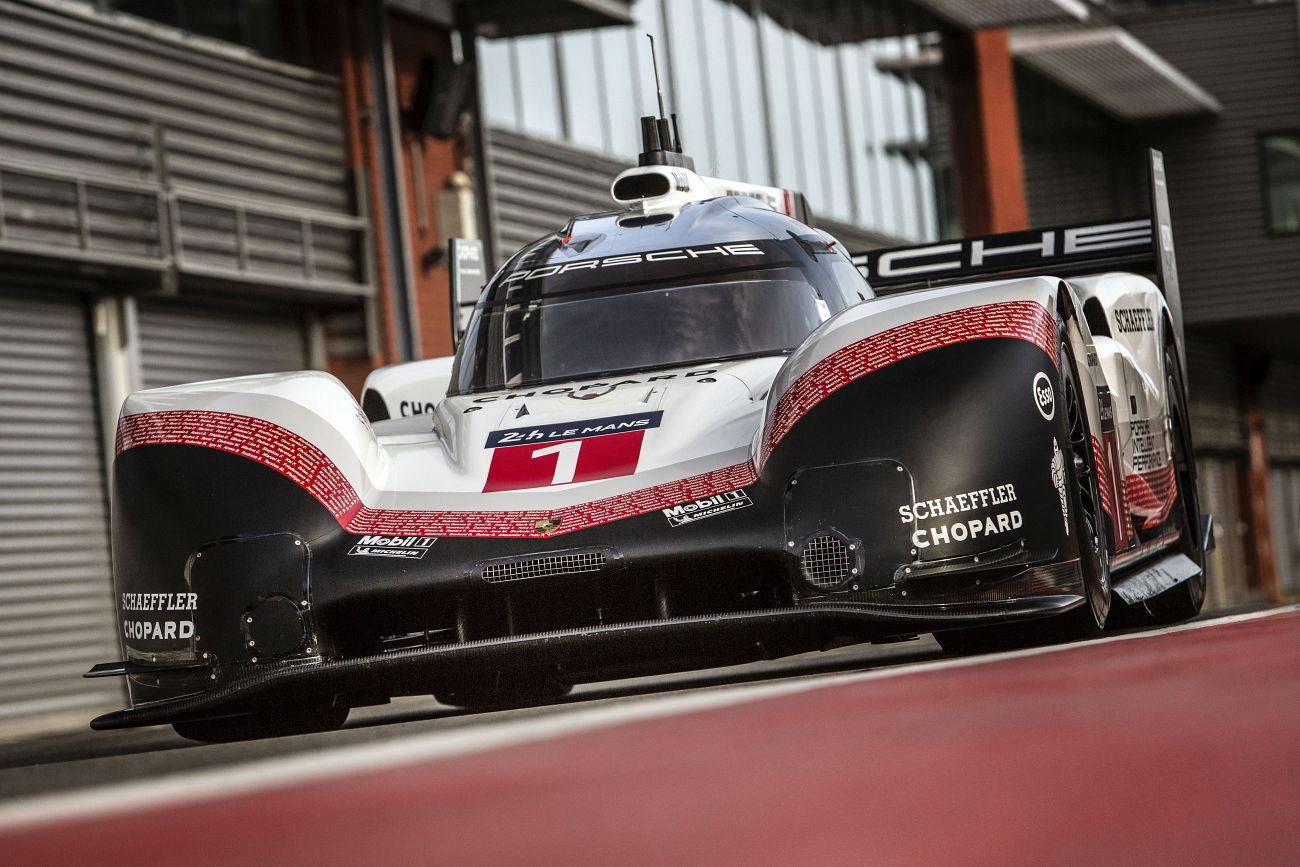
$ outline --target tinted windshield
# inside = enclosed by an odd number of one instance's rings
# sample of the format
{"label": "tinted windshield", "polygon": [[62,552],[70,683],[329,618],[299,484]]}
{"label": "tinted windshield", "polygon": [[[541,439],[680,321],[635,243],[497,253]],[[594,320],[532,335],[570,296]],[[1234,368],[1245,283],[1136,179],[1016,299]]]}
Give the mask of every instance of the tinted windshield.
{"label": "tinted windshield", "polygon": [[[456,382],[460,393],[540,384],[708,361],[782,353],[794,349],[824,320],[856,299],[835,282],[834,270],[783,243],[729,244],[734,253],[716,254],[706,247],[586,260],[531,269],[508,265],[475,310],[458,363]],[[647,281],[647,275],[664,277]]]}

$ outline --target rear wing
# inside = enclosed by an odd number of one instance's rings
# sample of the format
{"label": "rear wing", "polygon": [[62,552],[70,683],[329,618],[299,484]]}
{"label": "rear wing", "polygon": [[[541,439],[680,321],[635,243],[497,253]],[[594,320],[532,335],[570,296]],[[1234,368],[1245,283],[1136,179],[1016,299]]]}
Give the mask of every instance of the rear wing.
{"label": "rear wing", "polygon": [[923,245],[874,250],[856,254],[852,258],[879,296],[917,288],[966,282],[981,277],[1039,273],[1062,277],[1123,269],[1152,274],[1166,297],[1174,322],[1176,336],[1181,345],[1183,328],[1180,294],[1163,157],[1160,151],[1149,149],[1147,157],[1152,215],[1100,222],[979,236]]}
{"label": "rear wing", "polygon": [[1143,216],[1116,221],[1046,228],[971,237],[940,243],[875,250],[857,254],[852,258],[878,295],[893,294],[907,289],[969,281],[977,277],[1028,272],[1048,273],[1060,276],[1124,267],[1151,270],[1154,264],[1151,220]]}

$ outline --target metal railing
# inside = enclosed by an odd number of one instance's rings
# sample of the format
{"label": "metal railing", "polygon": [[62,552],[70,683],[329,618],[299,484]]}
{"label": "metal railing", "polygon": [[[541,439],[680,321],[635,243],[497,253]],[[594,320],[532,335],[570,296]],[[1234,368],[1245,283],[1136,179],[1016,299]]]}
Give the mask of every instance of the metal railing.
{"label": "metal railing", "polygon": [[[140,145],[152,149],[154,181],[122,179],[13,160],[0,160],[0,252],[43,258],[55,258],[111,268],[159,273],[163,286],[189,275],[215,281],[257,284],[332,294],[373,295],[369,221],[361,217],[258,201],[199,188],[174,185],[168,180],[166,131],[155,123]],[[263,228],[261,237],[252,227]]]}
{"label": "metal railing", "polygon": [[[147,182],[98,177],[61,171],[20,161],[0,160],[0,250],[43,256],[70,258],[90,263],[161,272],[173,266],[162,228],[168,221],[166,198],[158,185]],[[139,209],[134,216],[150,221],[156,227],[154,237],[139,236],[136,243],[157,249],[154,254],[134,254],[99,246],[92,226],[91,190],[142,197],[153,202],[150,210]],[[39,202],[34,194],[23,196],[14,190],[18,179],[67,187],[74,191],[74,200],[70,207],[55,201]],[[59,232],[59,212],[72,214],[74,232]],[[60,239],[69,236],[76,238],[74,244]]]}
{"label": "metal railing", "polygon": [[[370,294],[366,258],[369,252],[370,224],[363,218],[249,201],[210,192],[177,188],[166,193],[177,268],[180,272],[337,292]],[[233,267],[215,264],[210,257],[206,262],[192,252],[198,244],[193,237],[198,228],[185,220],[185,204],[213,212],[226,213],[233,228]],[[296,274],[259,266],[254,247],[255,239],[250,230],[250,217],[294,227],[298,232]],[[350,236],[349,247],[355,251],[352,280],[342,279],[321,272],[317,242],[322,229],[332,229]],[[191,230],[187,241],[187,227]]]}

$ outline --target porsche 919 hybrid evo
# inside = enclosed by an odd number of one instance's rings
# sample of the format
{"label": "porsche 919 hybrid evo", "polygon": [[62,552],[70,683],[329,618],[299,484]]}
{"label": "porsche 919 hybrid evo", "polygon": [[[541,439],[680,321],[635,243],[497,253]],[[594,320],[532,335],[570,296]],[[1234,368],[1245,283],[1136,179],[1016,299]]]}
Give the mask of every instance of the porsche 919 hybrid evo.
{"label": "porsche 919 hybrid evo", "polygon": [[[584,682],[744,662],[933,632],[946,652],[961,653],[1088,636],[1116,618],[1157,624],[1194,616],[1204,600],[1208,520],[1199,516],[1186,407],[1172,248],[1152,243],[1152,218],[1042,230],[851,255],[831,236],[808,225],[797,193],[699,176],[662,119],[646,118],[641,162],[612,181],[619,211],[583,216],[514,254],[484,286],[455,355],[375,370],[359,403],[335,377],[314,371],[245,377],[137,392],[121,408],[112,485],[115,594],[126,659],[97,666],[90,676],[127,676],[132,706],[94,719],[96,729],[168,723],[189,739],[215,741],[337,728],[352,708],[420,694],[470,709],[551,700]],[[1154,221],[1168,237],[1163,178],[1153,186]]]}

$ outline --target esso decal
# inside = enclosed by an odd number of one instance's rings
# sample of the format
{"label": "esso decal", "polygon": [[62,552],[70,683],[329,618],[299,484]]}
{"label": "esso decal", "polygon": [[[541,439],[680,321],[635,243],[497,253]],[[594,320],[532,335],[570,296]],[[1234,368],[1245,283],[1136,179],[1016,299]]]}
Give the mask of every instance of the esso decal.
{"label": "esso decal", "polygon": [[499,447],[493,450],[484,492],[528,489],[626,476],[635,473],[645,432],[641,429],[593,437]]}
{"label": "esso decal", "polygon": [[1032,386],[1034,402],[1035,406],[1044,419],[1049,421],[1053,419],[1055,414],[1055,399],[1052,384],[1047,374],[1043,372],[1038,372],[1033,379]]}

